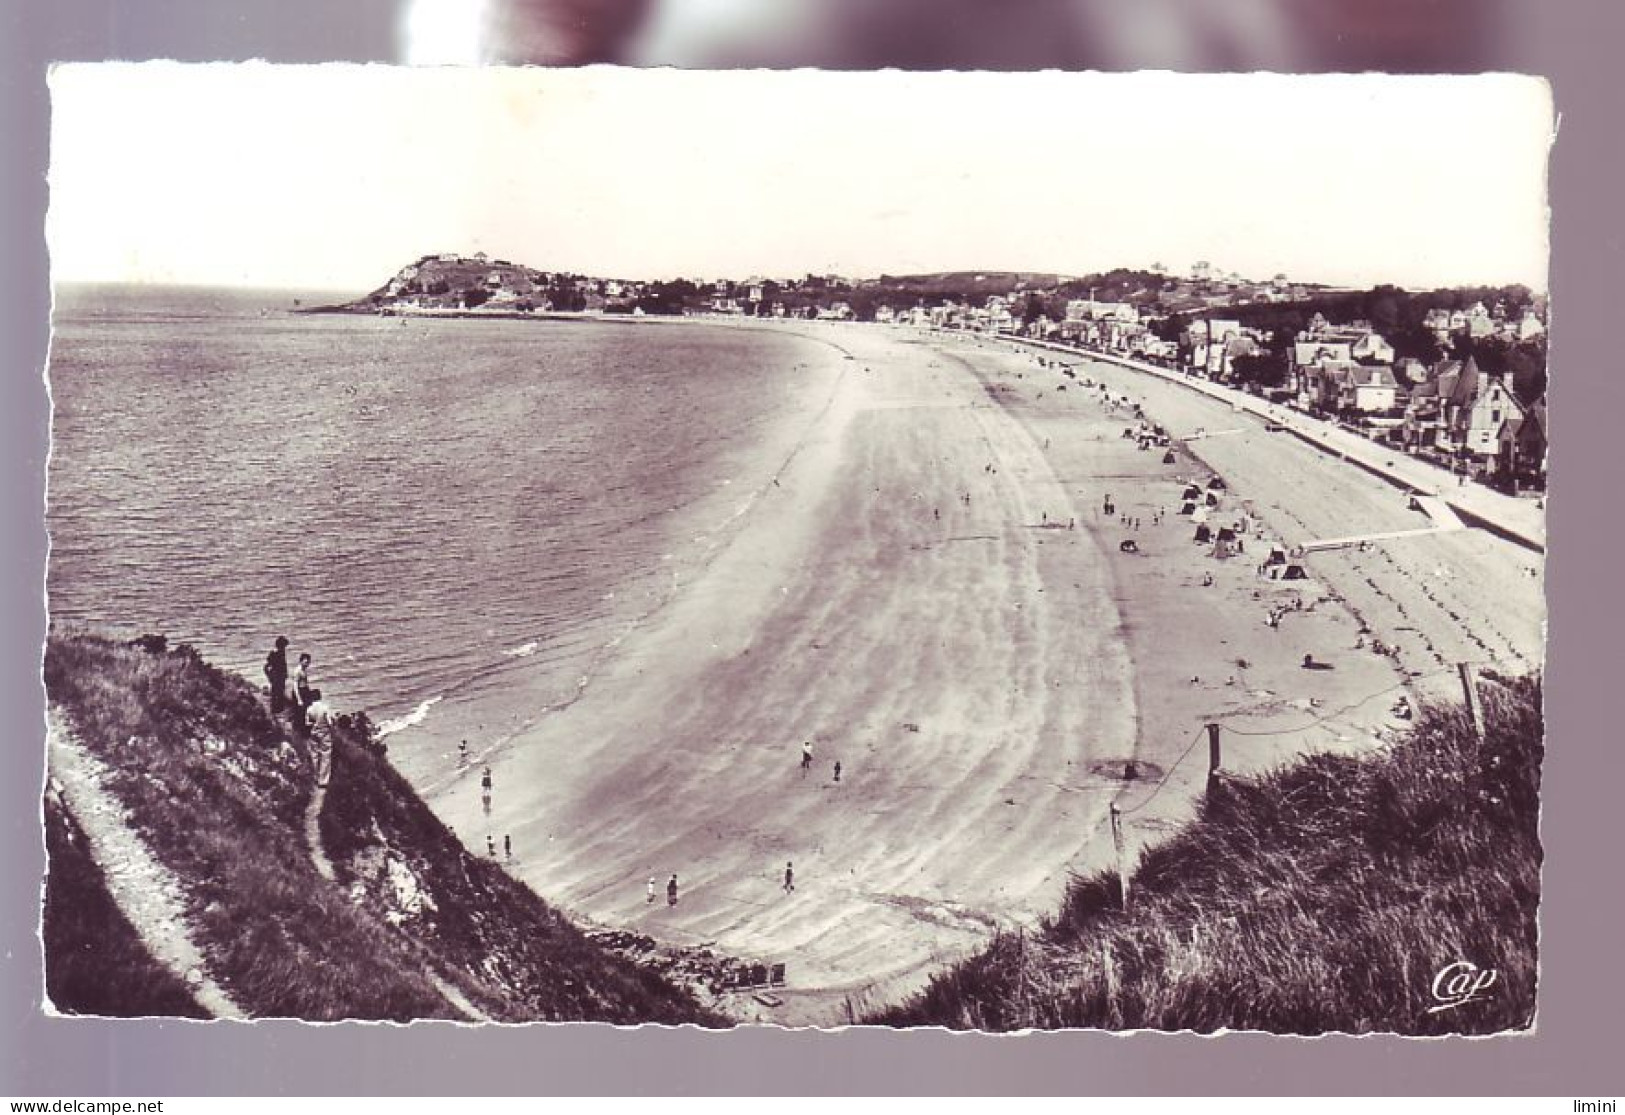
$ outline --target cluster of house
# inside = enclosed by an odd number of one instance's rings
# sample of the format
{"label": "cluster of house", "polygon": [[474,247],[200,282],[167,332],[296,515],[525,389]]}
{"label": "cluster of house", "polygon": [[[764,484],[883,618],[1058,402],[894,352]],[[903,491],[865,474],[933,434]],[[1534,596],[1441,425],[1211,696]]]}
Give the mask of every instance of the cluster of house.
{"label": "cluster of house", "polygon": [[[1546,406],[1544,397],[1528,405],[1520,401],[1514,389],[1512,373],[1484,374],[1474,358],[1442,360],[1430,366],[1410,357],[1396,362],[1394,348],[1365,322],[1333,327],[1318,314],[1289,351],[1289,386],[1299,406],[1323,412],[1361,415],[1366,426],[1407,451],[1444,458],[1476,475],[1534,480],[1544,475],[1546,447]],[[1449,323],[1458,319],[1493,322],[1499,331],[1509,326],[1477,307],[1470,311],[1434,312],[1429,319]],[[1532,337],[1529,314],[1510,326],[1508,336]],[[1454,323],[1444,327],[1459,332]]]}
{"label": "cluster of house", "polygon": [[1517,317],[1513,317],[1504,305],[1498,304],[1491,310],[1480,301],[1469,308],[1452,310],[1436,309],[1429,311],[1424,321],[1425,327],[1433,331],[1436,338],[1442,343],[1446,343],[1453,337],[1463,335],[1476,339],[1495,338],[1512,343],[1526,342],[1544,334],[1545,326],[1533,307],[1526,307]]}
{"label": "cluster of house", "polygon": [[856,315],[849,302],[838,300],[825,305],[808,304],[795,307],[774,295],[781,289],[794,289],[793,284],[781,284],[758,278],[752,278],[742,285],[720,280],[715,283],[708,302],[710,312],[735,316],[768,316],[776,318],[800,318],[845,321],[853,320]]}
{"label": "cluster of house", "polygon": [[[1366,321],[1334,326],[1318,313],[1289,349],[1286,397],[1305,410],[1358,417],[1368,431],[1410,452],[1445,460],[1473,475],[1539,482],[1545,474],[1546,406],[1544,398],[1527,405],[1516,396],[1510,374],[1488,375],[1472,360],[1442,360],[1430,366],[1411,358],[1396,360],[1395,348]],[[1263,353],[1264,336],[1235,319],[1200,317],[1187,328],[1185,347],[1156,337],[1139,307],[1129,303],[1071,300],[1061,321],[1042,316],[1024,323],[1017,315],[1018,299],[993,296],[979,306],[955,302],[903,311],[880,307],[876,321],[1074,342],[1091,348],[1170,365],[1182,358],[1185,370],[1220,382],[1234,378],[1236,359]],[[1532,310],[1513,317],[1500,306],[1490,311],[1480,303],[1464,310],[1431,312],[1425,320],[1443,344],[1460,335],[1520,342],[1539,336],[1545,328]]]}
{"label": "cluster of house", "polygon": [[1076,299],[1066,302],[1064,316],[1058,321],[1043,313],[1031,320],[1024,320],[1018,296],[993,296],[988,297],[981,305],[951,301],[936,305],[897,310],[883,304],[876,312],[875,321],[931,328],[952,329],[1073,342],[1144,359],[1171,361],[1178,356],[1178,344],[1160,339],[1152,332],[1139,307],[1131,303]]}

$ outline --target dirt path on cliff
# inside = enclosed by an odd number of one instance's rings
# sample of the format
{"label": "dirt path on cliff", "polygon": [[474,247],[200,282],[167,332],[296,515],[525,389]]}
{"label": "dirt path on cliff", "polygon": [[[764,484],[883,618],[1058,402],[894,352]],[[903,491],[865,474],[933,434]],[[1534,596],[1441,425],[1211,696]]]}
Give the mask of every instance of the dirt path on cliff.
{"label": "dirt path on cliff", "polygon": [[190,935],[182,889],[173,875],[164,868],[125,821],[123,807],[108,789],[108,769],[79,743],[58,712],[51,711],[48,726],[48,758],[51,783],[86,838],[93,858],[100,868],[109,894],[151,955],[185,985],[198,1004],[215,1018],[243,1018],[247,1015],[209,973],[207,960]]}

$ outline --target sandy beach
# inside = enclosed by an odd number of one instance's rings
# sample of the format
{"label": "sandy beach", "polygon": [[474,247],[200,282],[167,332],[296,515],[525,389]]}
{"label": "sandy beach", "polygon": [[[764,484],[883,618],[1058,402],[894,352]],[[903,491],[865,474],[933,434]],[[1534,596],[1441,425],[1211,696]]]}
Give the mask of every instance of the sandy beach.
{"label": "sandy beach", "polygon": [[[1187,814],[1208,773],[1204,723],[1223,723],[1224,767],[1241,773],[1279,764],[1304,751],[1377,747],[1402,693],[1446,694],[1456,661],[1528,668],[1541,662],[1544,610],[1539,556],[1475,530],[1424,535],[1305,557],[1309,581],[1273,582],[1256,570],[1272,543],[1428,526],[1394,487],[1183,388],[1074,356],[1067,377],[1049,356],[1000,342],[865,327],[799,324],[842,364],[833,387],[704,573],[623,642],[574,703],[543,718],[489,757],[495,787],[486,813],[475,767],[459,775],[412,773],[437,810],[474,849],[511,834],[515,872],[551,901],[590,922],[787,967],[778,1009],[740,997],[739,1015],[792,1024],[829,1024],[915,988],[932,968],[976,948],[997,928],[1034,924],[1058,903],[1069,874],[1110,863],[1109,805],[1119,803],[1133,848],[1148,844]],[[1245,553],[1217,559],[1178,512],[1180,492],[1217,474],[1227,482],[1211,523],[1248,519]],[[1107,395],[1128,397],[1175,437],[1173,462],[1122,435],[1137,417]],[[669,907],[664,884],[677,874],[681,901]],[[1306,653],[1330,669],[1304,670]]]}

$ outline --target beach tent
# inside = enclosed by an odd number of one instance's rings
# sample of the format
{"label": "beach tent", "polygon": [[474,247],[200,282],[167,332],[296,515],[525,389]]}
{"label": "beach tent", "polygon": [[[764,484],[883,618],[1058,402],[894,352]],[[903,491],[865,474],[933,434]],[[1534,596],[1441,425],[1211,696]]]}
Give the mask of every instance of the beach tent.
{"label": "beach tent", "polygon": [[1193,515],[1196,510],[1196,506],[1193,502],[1187,501],[1182,504],[1179,514],[1184,515]]}
{"label": "beach tent", "polygon": [[1174,452],[1170,449],[1164,453],[1162,460],[1162,464],[1173,464],[1177,461]]}
{"label": "beach tent", "polygon": [[1199,499],[1201,495],[1200,490],[1194,485],[1187,485],[1183,492],[1182,499],[1189,501]]}
{"label": "beach tent", "polygon": [[1231,527],[1221,527],[1218,532],[1217,537],[1219,541],[1232,543],[1236,541],[1236,533]]}
{"label": "beach tent", "polygon": [[1206,506],[1215,508],[1219,506],[1219,498],[1215,493],[1209,492],[1206,497]]}
{"label": "beach tent", "polygon": [[1214,476],[1209,480],[1207,485],[1210,490],[1224,490],[1227,486],[1225,481],[1220,476]]}
{"label": "beach tent", "polygon": [[1282,571],[1278,579],[1285,580],[1307,580],[1307,574],[1302,566],[1294,563],[1286,565]]}
{"label": "beach tent", "polygon": [[1196,525],[1194,537],[1194,541],[1201,543],[1209,542],[1212,537],[1211,529],[1205,523]]}
{"label": "beach tent", "polygon": [[1232,540],[1225,540],[1221,535],[1214,545],[1211,556],[1220,559],[1226,559],[1235,555],[1238,551],[1236,542]]}
{"label": "beach tent", "polygon": [[1286,555],[1284,551],[1278,547],[1272,547],[1268,557],[1265,562],[1266,566],[1286,565]]}

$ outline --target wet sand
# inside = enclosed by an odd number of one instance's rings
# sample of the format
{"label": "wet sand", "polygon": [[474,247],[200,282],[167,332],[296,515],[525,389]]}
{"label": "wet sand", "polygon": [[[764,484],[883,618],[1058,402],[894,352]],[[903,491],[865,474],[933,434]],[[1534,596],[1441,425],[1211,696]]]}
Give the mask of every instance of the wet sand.
{"label": "wet sand", "polygon": [[[876,328],[797,325],[851,355],[828,406],[808,417],[799,445],[706,571],[618,652],[571,707],[548,715],[492,757],[495,793],[485,814],[475,773],[421,780],[437,810],[478,850],[487,833],[514,838],[515,873],[581,919],[788,967],[789,985],[775,1010],[741,997],[739,1014],[798,1025],[842,1023],[849,999],[860,1009],[913,990],[932,968],[980,946],[997,926],[1031,925],[1057,905],[1069,874],[1110,862],[1109,804],[1124,808],[1131,844],[1139,848],[1185,817],[1207,774],[1204,723],[1222,721],[1227,769],[1266,769],[1308,749],[1370,749],[1410,671],[1427,684],[1470,645],[1474,661],[1502,652],[1539,660],[1539,581],[1523,575],[1529,555],[1475,532],[1400,540],[1369,552],[1310,556],[1311,583],[1260,580],[1258,541],[1228,560],[1195,543],[1176,501],[1184,485],[1222,472],[1230,485],[1212,522],[1250,510],[1272,537],[1418,526],[1395,490],[1298,442],[1255,431],[1193,441],[1171,464],[1120,435],[1133,417],[1013,345]],[[1071,358],[1078,378],[1112,379],[1173,430],[1215,429],[1222,404]],[[1398,659],[1356,649],[1362,622],[1402,647]],[[663,885],[677,872],[681,902],[667,906]],[[1482,577],[1508,589],[1504,600],[1477,591]],[[804,740],[816,756],[808,774],[798,765]],[[795,892],[782,889],[786,861],[795,862]],[[1302,670],[1305,652],[1334,668]],[[1298,600],[1276,628],[1264,618]]]}

